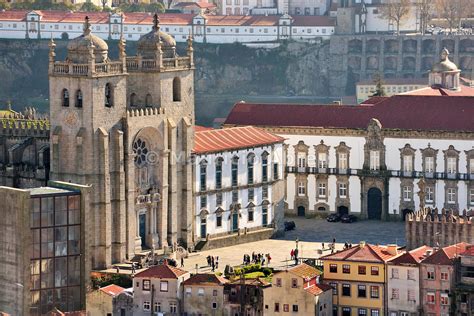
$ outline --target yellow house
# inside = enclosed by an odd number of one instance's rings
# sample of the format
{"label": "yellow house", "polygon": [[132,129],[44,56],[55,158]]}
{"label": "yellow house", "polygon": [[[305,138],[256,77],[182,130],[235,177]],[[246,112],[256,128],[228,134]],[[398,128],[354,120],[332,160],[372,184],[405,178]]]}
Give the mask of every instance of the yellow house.
{"label": "yellow house", "polygon": [[386,296],[385,292],[386,276],[385,270],[387,261],[398,255],[397,245],[381,246],[372,245],[361,242],[359,245],[322,257],[324,269],[324,282],[333,287],[333,305],[334,315],[343,316],[383,316],[384,312]]}

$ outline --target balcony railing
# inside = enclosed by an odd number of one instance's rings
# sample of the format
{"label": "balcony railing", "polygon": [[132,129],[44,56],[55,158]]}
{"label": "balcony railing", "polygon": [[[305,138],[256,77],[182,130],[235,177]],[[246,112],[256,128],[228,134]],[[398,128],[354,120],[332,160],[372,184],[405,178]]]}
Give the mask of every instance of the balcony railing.
{"label": "balcony railing", "polygon": [[188,57],[164,58],[162,61],[162,66],[160,66],[155,59],[142,59],[139,57],[127,57],[126,60],[127,69],[129,72],[140,71],[151,71],[160,70],[161,68],[166,69],[186,68],[190,68],[191,66],[190,58]]}
{"label": "balcony railing", "polygon": [[[53,66],[53,74],[58,75],[88,76],[90,72],[89,64],[80,64],[65,62],[55,62]],[[120,74],[124,72],[123,66],[122,62],[115,62],[101,63],[95,64],[94,71],[90,74],[97,75],[101,75]]]}

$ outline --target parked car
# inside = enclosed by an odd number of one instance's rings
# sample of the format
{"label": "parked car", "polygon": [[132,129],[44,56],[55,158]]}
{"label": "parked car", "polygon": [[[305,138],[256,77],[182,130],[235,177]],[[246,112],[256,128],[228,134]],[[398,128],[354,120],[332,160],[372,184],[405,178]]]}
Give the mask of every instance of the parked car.
{"label": "parked car", "polygon": [[341,217],[341,222],[344,223],[351,223],[357,221],[357,217],[351,214],[346,214]]}
{"label": "parked car", "polygon": [[296,226],[294,221],[285,221],[284,223],[284,227],[285,231],[287,231],[294,230]]}
{"label": "parked car", "polygon": [[330,222],[339,222],[341,219],[341,215],[340,215],[336,213],[332,214],[331,214],[327,217],[327,221]]}

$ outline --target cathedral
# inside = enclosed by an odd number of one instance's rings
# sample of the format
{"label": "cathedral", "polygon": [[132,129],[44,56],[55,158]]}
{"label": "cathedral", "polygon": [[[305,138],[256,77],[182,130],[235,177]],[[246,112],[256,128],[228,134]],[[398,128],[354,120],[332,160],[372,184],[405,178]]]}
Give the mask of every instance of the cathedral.
{"label": "cathedral", "polygon": [[192,38],[188,38],[187,55],[182,57],[177,54],[175,40],[168,34],[161,31],[158,17],[156,14],[151,32],[142,36],[138,43],[136,56],[126,56],[124,39],[119,41],[119,56],[117,60],[110,60],[107,42],[91,33],[91,26],[86,16],[83,35],[69,41],[67,59],[59,62],[55,57],[55,44],[51,40],[49,60],[50,112],[50,178],[54,180],[91,185],[94,189],[90,197],[90,211],[86,213],[84,221],[91,232],[89,242],[92,268],[103,268],[132,257],[146,248],[164,250],[192,243],[192,165],[190,160],[193,143],[194,117],[194,100],[193,77],[194,72]]}

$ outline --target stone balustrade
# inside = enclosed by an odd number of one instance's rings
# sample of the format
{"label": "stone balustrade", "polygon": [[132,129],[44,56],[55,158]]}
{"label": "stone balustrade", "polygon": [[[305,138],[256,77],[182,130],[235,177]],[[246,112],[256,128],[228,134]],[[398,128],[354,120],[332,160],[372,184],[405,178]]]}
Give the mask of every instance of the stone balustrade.
{"label": "stone balustrade", "polygon": [[128,72],[141,71],[147,71],[170,70],[191,68],[191,61],[189,57],[185,57],[167,58],[162,59],[162,64],[161,68],[155,59],[142,59],[139,57],[127,57],[126,62]]}
{"label": "stone balustrade", "polygon": [[78,64],[67,62],[54,62],[52,70],[52,74],[56,75],[60,75],[87,76],[91,75],[98,76],[121,74],[125,72],[124,70],[123,63],[119,61],[114,62],[100,63],[94,65],[94,71],[90,72],[90,64]]}

